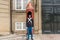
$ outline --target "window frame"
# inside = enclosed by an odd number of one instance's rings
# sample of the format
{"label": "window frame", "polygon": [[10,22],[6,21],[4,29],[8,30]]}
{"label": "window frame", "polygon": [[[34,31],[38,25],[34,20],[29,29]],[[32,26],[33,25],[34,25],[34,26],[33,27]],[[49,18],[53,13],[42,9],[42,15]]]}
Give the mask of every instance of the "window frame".
{"label": "window frame", "polygon": [[[16,31],[19,31],[19,30],[26,30],[26,22],[15,22],[15,29]],[[19,23],[17,24],[17,23]],[[25,24],[25,26],[24,25]],[[19,27],[19,28],[18,27]],[[25,27],[25,28],[24,27]],[[18,28],[18,29],[17,28]]]}

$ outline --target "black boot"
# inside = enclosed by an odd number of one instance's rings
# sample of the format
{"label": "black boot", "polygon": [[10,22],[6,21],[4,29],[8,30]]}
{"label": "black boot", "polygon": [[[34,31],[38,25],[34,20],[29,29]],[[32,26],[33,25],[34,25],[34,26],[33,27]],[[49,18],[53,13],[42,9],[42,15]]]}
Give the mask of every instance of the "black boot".
{"label": "black boot", "polygon": [[26,40],[28,40],[27,38]]}
{"label": "black boot", "polygon": [[34,38],[30,39],[33,40],[33,39]]}

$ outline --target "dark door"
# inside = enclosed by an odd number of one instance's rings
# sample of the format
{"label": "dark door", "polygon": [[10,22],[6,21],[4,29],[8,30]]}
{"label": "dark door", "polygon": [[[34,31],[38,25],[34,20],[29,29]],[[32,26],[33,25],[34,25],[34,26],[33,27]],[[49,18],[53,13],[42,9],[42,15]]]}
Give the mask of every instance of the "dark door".
{"label": "dark door", "polygon": [[60,33],[60,0],[42,0],[42,33],[50,33],[48,34],[55,33]]}

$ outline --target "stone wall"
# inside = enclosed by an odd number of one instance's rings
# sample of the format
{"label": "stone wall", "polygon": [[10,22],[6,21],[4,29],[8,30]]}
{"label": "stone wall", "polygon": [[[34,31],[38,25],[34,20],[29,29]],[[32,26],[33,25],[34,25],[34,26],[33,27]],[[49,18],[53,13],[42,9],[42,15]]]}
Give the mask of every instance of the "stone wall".
{"label": "stone wall", "polygon": [[10,0],[0,0],[0,33],[9,33],[10,29]]}

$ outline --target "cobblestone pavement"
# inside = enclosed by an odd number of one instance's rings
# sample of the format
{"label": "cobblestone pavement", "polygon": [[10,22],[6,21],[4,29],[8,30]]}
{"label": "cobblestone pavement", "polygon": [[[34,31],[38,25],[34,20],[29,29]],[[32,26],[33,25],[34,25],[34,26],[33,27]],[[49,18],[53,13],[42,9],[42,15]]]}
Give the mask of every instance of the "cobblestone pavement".
{"label": "cobblestone pavement", "polygon": [[60,34],[40,34],[39,38],[41,39],[39,40],[60,40]]}
{"label": "cobblestone pavement", "polygon": [[[37,34],[35,35],[34,33],[34,40],[60,40],[60,34]],[[26,40],[26,35],[21,35],[17,34],[19,35],[15,34],[10,34],[12,35],[0,36],[0,40]]]}
{"label": "cobblestone pavement", "polygon": [[[11,34],[13,35],[4,36],[0,36],[0,40],[26,40],[26,35],[21,35]],[[33,39],[34,37],[34,40],[39,40],[39,39],[38,35],[34,35]]]}

